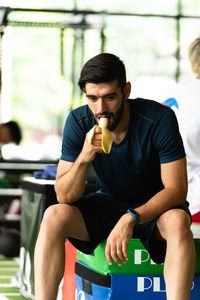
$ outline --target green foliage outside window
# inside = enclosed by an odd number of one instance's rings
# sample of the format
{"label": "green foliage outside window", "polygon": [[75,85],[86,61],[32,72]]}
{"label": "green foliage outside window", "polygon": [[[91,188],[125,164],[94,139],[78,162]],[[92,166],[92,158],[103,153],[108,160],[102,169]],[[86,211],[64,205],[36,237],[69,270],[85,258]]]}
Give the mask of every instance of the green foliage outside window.
{"label": "green foliage outside window", "polygon": [[[12,117],[20,122],[24,133],[24,144],[38,143],[42,144],[46,135],[56,135],[61,136],[65,118],[71,109],[85,103],[77,85],[79,74],[84,62],[93,56],[101,52],[104,44],[104,51],[114,53],[122,59],[127,67],[127,78],[133,83],[140,76],[146,75],[175,80],[178,74],[181,79],[189,75],[189,67],[187,63],[187,49],[191,41],[199,34],[198,30],[200,23],[200,18],[181,18],[179,24],[179,37],[177,30],[178,1],[163,1],[161,6],[159,0],[124,0],[123,2],[114,0],[103,0],[99,1],[84,0],[67,1],[48,1],[48,8],[71,10],[89,10],[93,12],[86,15],[69,13],[25,12],[10,12],[8,26],[5,31],[5,39],[4,52],[8,46],[12,68],[10,80],[12,108]],[[182,15],[196,15],[198,11],[199,1],[190,1],[182,0]],[[180,65],[177,57],[178,49],[180,53]],[[36,6],[35,2],[28,2],[32,4],[32,9]],[[40,8],[46,8],[41,4]],[[99,13],[103,11],[107,13]]]}

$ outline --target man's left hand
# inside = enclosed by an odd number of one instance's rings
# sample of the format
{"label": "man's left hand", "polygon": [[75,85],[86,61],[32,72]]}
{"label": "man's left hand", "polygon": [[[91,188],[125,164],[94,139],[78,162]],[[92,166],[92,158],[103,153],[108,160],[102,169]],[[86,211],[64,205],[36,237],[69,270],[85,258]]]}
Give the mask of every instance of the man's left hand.
{"label": "man's left hand", "polygon": [[129,260],[128,253],[128,244],[132,236],[133,232],[133,228],[135,224],[135,220],[131,214],[127,213],[126,212],[119,220],[113,229],[108,237],[106,245],[105,252],[106,258],[109,264],[112,265],[112,258],[118,265],[122,266],[122,262],[125,263]]}

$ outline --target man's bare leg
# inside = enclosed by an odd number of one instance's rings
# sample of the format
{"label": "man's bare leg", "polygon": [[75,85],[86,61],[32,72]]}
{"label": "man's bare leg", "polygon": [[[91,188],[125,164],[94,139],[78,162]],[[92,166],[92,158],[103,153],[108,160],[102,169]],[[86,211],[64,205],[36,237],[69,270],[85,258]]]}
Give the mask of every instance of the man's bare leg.
{"label": "man's bare leg", "polygon": [[161,215],[157,222],[158,227],[162,237],[167,241],[167,249],[165,261],[164,266],[164,275],[166,286],[167,300],[189,300],[190,296],[195,269],[196,256],[192,232],[191,233],[190,226],[190,221],[189,217],[185,211],[178,209],[172,209]]}
{"label": "man's bare leg", "polygon": [[35,300],[54,300],[56,299],[58,287],[64,273],[65,259],[65,248],[64,248],[66,237],[69,236],[89,241],[89,237],[87,231],[83,218],[79,210],[75,207],[65,204],[60,204],[49,207],[45,212],[36,244],[34,260],[35,280]]}

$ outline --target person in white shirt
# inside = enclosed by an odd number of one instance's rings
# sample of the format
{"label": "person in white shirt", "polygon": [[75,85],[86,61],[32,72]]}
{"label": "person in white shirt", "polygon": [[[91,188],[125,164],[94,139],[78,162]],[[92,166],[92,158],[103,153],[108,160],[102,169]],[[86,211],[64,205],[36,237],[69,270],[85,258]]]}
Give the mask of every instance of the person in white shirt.
{"label": "person in white shirt", "polygon": [[187,158],[188,184],[188,191],[187,200],[190,204],[190,210],[193,216],[200,212],[200,193],[199,189],[200,183],[200,37],[197,37],[190,45],[188,51],[188,55],[191,67],[191,69],[195,76],[187,81],[182,82],[178,84],[174,90],[170,94],[171,98],[167,99],[164,103],[170,106],[175,112],[177,116],[178,121],[180,130],[183,140]]}

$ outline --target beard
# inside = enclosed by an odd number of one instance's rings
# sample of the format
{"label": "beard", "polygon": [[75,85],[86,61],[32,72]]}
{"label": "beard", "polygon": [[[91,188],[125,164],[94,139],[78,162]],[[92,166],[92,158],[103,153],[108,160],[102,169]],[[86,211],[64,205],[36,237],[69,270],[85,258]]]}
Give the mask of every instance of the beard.
{"label": "beard", "polygon": [[120,106],[116,113],[112,115],[113,121],[109,127],[108,125],[108,129],[111,131],[112,131],[116,128],[120,121],[122,117],[124,110],[124,100],[123,98]]}
{"label": "beard", "polygon": [[108,124],[108,130],[112,131],[116,128],[120,121],[122,117],[124,110],[124,102],[125,100],[123,96],[120,107],[118,109],[115,114],[113,113],[104,112],[100,114],[96,114],[95,117],[96,119],[102,116],[103,117],[108,117],[108,119],[112,118],[113,122],[110,124]]}

